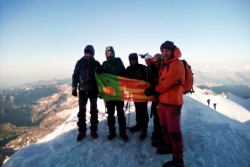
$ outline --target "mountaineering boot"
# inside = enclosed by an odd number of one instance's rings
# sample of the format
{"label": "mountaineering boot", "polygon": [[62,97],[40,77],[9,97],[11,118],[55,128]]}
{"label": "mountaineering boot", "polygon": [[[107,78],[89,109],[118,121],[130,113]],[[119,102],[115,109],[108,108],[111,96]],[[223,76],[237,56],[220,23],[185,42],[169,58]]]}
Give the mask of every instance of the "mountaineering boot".
{"label": "mountaineering boot", "polygon": [[143,129],[140,135],[140,139],[143,140],[146,138],[147,134],[147,129]]}
{"label": "mountaineering boot", "polygon": [[110,131],[109,135],[108,136],[108,140],[112,140],[114,137],[115,139],[116,133],[115,131]]}
{"label": "mountaineering boot", "polygon": [[129,140],[128,139],[128,137],[126,133],[127,132],[120,131],[120,137],[125,141]]}
{"label": "mountaineering boot", "polygon": [[164,145],[166,144],[162,145],[156,148],[156,152],[159,154],[165,154],[172,153],[172,145]]}
{"label": "mountaineering boot", "polygon": [[91,131],[91,134],[92,138],[97,138],[98,136],[97,131]]}
{"label": "mountaineering boot", "polygon": [[162,165],[162,167],[184,167],[184,163],[182,158],[178,158],[178,159],[173,157],[173,160],[169,161]]}
{"label": "mountaineering boot", "polygon": [[157,134],[154,132],[152,132],[151,140],[156,140],[157,138]]}
{"label": "mountaineering boot", "polygon": [[151,145],[151,146],[156,147],[158,147],[164,144],[164,141],[159,139],[154,139],[156,140],[152,140]]}
{"label": "mountaineering boot", "polygon": [[133,133],[138,131],[142,129],[137,126],[139,125],[136,125],[129,128],[129,130]]}
{"label": "mountaineering boot", "polygon": [[86,136],[86,132],[79,132],[77,136],[77,140],[80,141]]}

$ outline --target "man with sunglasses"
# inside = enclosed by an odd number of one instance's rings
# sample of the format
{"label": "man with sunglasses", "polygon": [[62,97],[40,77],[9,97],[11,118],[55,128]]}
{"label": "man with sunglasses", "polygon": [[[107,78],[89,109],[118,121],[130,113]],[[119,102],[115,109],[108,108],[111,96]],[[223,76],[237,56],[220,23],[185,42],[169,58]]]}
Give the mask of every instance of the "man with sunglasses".
{"label": "man with sunglasses", "polygon": [[[134,102],[136,115],[136,125],[132,127],[130,127],[130,131],[133,132],[142,131],[140,135],[140,139],[143,140],[146,138],[147,134],[147,132],[149,117],[147,109],[147,102]],[[125,71],[125,77],[133,79],[144,80],[146,81],[147,79],[146,70],[146,66],[138,63],[138,57],[137,53],[131,53],[129,56],[129,58],[130,66],[127,67]]]}
{"label": "man with sunglasses", "polygon": [[147,71],[146,69],[147,75],[147,77],[148,81],[152,83],[158,75],[157,71],[158,71],[156,68],[154,63],[153,62],[154,59],[153,58],[151,55],[147,54],[146,56],[145,54],[145,62],[147,66]]}
{"label": "man with sunglasses", "polygon": [[[154,90],[155,87],[158,81],[158,75],[161,63],[162,63],[162,58],[160,54],[156,54],[154,59],[151,55],[147,54],[146,54],[144,58],[145,58],[145,62],[147,66],[147,73],[148,81],[154,86],[145,90],[145,95],[151,96],[149,95],[154,95],[158,97],[157,93]],[[151,145],[155,147],[158,147],[159,145],[164,143],[163,138],[163,136],[159,122],[159,118],[157,114],[157,107],[158,101],[153,101],[151,105],[150,119],[151,117],[152,119],[152,115],[154,116],[153,121],[154,125],[154,129],[152,133],[151,140]],[[157,68],[156,66],[157,64]]]}
{"label": "man with sunglasses", "polygon": [[98,136],[97,131],[98,127],[97,126],[99,122],[98,119],[97,98],[98,96],[98,89],[95,78],[95,72],[96,68],[101,67],[100,63],[94,59],[94,47],[91,45],[87,45],[84,50],[84,55],[81,59],[77,61],[72,77],[72,95],[76,97],[77,97],[77,88],[78,86],[79,94],[79,104],[78,121],[77,123],[79,132],[77,138],[78,141],[82,140],[86,135],[87,128],[86,121],[86,106],[89,98],[90,104],[90,112],[91,116],[90,119],[91,127],[90,125],[91,134],[92,138],[97,138]]}
{"label": "man with sunglasses", "polygon": [[[150,117],[154,116],[153,121],[154,128],[152,133],[151,140],[152,141],[151,144],[152,146],[157,148],[156,150],[158,154],[164,154],[168,153],[168,147],[164,144],[163,133],[160,126],[159,117],[157,111],[157,106],[159,102],[158,100],[157,101],[153,101],[151,107],[151,112]],[[157,55],[156,53],[152,59],[153,61],[154,59],[153,63],[156,69],[154,72],[153,78],[151,79],[151,83],[153,86],[154,87],[147,88],[145,91],[145,95],[149,96],[153,95],[158,99],[158,94],[155,90],[155,86],[156,86],[158,82],[159,72],[163,64],[163,59],[161,54],[157,53]]]}

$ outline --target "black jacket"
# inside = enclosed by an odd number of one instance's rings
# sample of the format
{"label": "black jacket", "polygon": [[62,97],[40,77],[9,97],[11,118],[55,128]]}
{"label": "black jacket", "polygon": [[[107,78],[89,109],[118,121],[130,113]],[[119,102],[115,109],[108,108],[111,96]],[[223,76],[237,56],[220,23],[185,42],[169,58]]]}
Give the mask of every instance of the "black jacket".
{"label": "black jacket", "polygon": [[112,61],[108,60],[103,62],[102,67],[104,71],[105,72],[111,74],[120,76],[124,75],[125,69],[124,65],[121,59],[117,57]]}
{"label": "black jacket", "polygon": [[95,77],[95,70],[97,67],[101,67],[100,63],[97,61],[92,57],[83,56],[80,60],[78,60],[75,66],[74,72],[72,76],[72,88],[74,91],[77,87],[77,84],[79,90],[87,91],[94,90],[98,90],[98,89]]}
{"label": "black jacket", "polygon": [[148,78],[146,74],[147,67],[145,65],[139,64],[135,64],[137,65],[131,65],[126,68],[125,73],[125,77],[129,78],[134,79],[144,80],[147,81],[147,77]]}
{"label": "black jacket", "polygon": [[159,69],[157,68],[156,67],[153,63],[150,67],[147,67],[147,78],[148,76],[147,80],[152,84],[155,86],[157,84],[159,75]]}

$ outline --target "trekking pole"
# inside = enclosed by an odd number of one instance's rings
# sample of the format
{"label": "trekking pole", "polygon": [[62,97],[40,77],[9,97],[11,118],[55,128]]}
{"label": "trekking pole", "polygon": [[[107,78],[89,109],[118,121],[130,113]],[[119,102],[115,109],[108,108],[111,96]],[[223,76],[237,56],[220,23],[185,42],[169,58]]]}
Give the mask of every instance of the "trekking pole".
{"label": "trekking pole", "polygon": [[106,103],[104,99],[103,101],[105,106],[105,113],[108,114],[107,109]]}
{"label": "trekking pole", "polygon": [[129,100],[128,102],[127,100],[127,103],[125,107],[126,111],[128,108]]}
{"label": "trekking pole", "polygon": [[128,127],[129,123],[130,111],[130,102],[131,92],[130,92],[128,100],[126,106],[126,110],[128,106],[129,110],[128,119],[128,121],[126,129],[129,129],[129,125]]}
{"label": "trekking pole", "polygon": [[151,99],[151,98],[150,96],[148,101],[149,103],[151,100],[151,102],[150,115],[150,117],[151,119],[153,114],[152,110],[153,100],[152,102]]}
{"label": "trekking pole", "polygon": [[152,110],[153,101],[151,104],[150,114],[150,118],[152,118],[153,113]]}
{"label": "trekking pole", "polygon": [[129,125],[128,127],[129,123],[130,111],[130,102],[128,100],[126,108],[129,104],[129,112],[128,117],[128,121],[126,129],[129,129]]}

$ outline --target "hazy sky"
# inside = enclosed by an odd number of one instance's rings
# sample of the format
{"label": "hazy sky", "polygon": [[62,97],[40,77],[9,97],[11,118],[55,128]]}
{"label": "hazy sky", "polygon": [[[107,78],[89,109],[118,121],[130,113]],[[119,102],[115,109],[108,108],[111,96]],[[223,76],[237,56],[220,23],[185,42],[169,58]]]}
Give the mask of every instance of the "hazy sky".
{"label": "hazy sky", "polygon": [[[245,66],[250,64],[250,0],[208,0],[210,1],[186,0],[169,1],[137,0],[133,1],[117,0],[94,1],[76,0],[72,1],[66,0],[0,0],[0,87],[10,86],[40,80],[71,78],[76,61],[80,59],[83,55],[84,47],[89,44],[93,45],[95,49],[95,58],[102,63],[105,59],[105,47],[111,45],[114,47],[116,56],[121,57],[125,65],[128,65],[128,55],[133,52],[142,53],[148,52],[152,55],[160,52],[160,45],[167,40],[171,40],[181,49],[183,57],[191,64],[193,69],[235,67]],[[140,63],[145,63],[141,59]]]}

